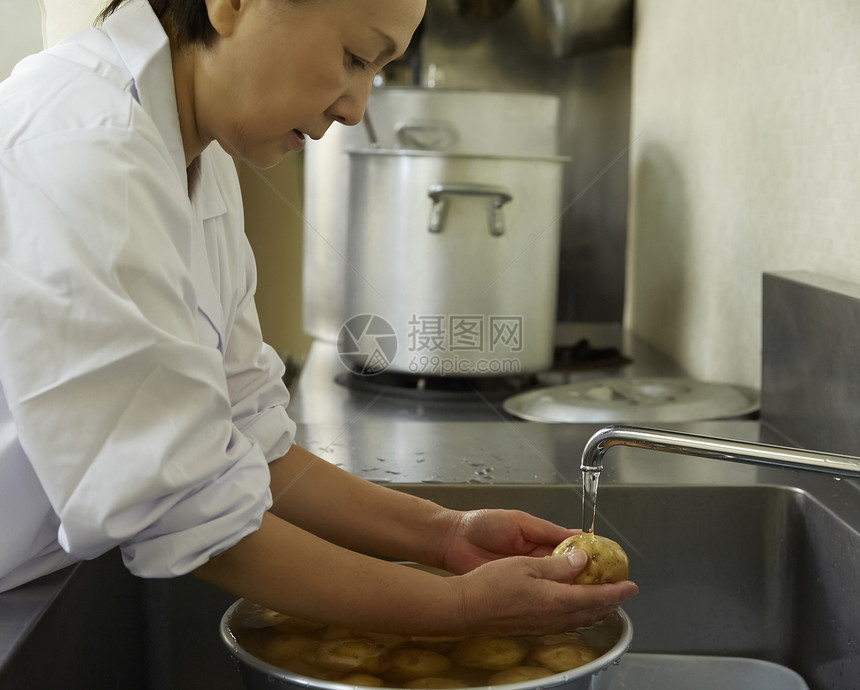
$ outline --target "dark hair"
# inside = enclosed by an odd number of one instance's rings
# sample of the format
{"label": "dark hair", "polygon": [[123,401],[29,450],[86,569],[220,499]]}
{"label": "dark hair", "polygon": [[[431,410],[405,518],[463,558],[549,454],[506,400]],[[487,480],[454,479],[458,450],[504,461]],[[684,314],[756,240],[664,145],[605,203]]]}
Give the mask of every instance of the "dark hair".
{"label": "dark hair", "polygon": [[[209,20],[205,0],[147,0],[170,38],[179,47],[192,44],[212,45],[215,41],[216,33]],[[119,8],[127,0],[112,0],[98,16],[98,21],[102,22]]]}

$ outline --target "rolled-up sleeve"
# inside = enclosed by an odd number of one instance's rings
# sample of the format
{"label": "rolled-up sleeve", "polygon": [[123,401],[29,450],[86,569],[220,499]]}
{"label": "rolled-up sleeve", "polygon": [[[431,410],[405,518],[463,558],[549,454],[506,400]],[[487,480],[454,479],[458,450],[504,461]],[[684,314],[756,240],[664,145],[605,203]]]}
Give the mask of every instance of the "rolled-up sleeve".
{"label": "rolled-up sleeve", "polygon": [[283,382],[284,365],[271,347],[262,342],[256,311],[251,306],[240,315],[232,330],[225,355],[225,365],[232,406],[231,414],[236,425],[246,437],[258,445],[264,455],[270,462],[284,455],[292,445],[296,430],[295,422],[288,417],[289,392]]}
{"label": "rolled-up sleeve", "polygon": [[284,410],[289,397],[276,373],[280,362],[261,340],[251,297],[236,314],[225,352],[198,342],[196,292],[188,271],[183,235],[194,223],[180,178],[154,142],[142,125],[135,133],[100,131],[98,142],[89,141],[86,130],[72,137],[25,142],[0,156],[0,267],[5,279],[0,301],[0,379],[24,452],[59,519],[58,543],[71,555],[86,560],[119,545],[130,571],[152,578],[185,574],[256,529],[271,503],[267,460],[289,448],[295,428]]}

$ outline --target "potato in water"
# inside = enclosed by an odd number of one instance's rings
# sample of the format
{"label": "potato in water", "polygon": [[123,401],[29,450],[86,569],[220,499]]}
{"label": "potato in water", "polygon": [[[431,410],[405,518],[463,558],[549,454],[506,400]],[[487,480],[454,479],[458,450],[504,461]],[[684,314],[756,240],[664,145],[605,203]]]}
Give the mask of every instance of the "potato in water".
{"label": "potato in water", "polygon": [[577,575],[573,582],[575,584],[598,584],[611,583],[628,580],[629,574],[629,563],[627,555],[619,544],[607,538],[590,533],[582,533],[567,538],[555,548],[552,555],[560,555],[569,553],[575,549],[583,550],[588,556],[588,563],[584,570]]}
{"label": "potato in water", "polygon": [[361,687],[399,688],[405,690],[457,690],[463,688],[476,688],[535,680],[577,668],[598,658],[610,649],[620,635],[621,618],[613,615],[588,628],[546,635],[476,636],[407,636],[357,630],[337,626],[318,624],[267,611],[251,602],[243,602],[230,626],[243,648],[268,663],[299,676]]}
{"label": "potato in water", "polygon": [[520,641],[509,638],[484,636],[486,637],[468,638],[457,644],[452,653],[453,660],[466,667],[498,671],[505,670],[518,665],[528,655],[528,647]]}

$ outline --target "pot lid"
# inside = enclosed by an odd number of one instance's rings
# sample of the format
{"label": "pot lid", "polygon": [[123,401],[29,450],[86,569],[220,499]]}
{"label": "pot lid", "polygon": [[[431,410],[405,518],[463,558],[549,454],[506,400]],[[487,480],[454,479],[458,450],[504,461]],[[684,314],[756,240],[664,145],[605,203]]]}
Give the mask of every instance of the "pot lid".
{"label": "pot lid", "polygon": [[595,423],[686,422],[743,416],[755,412],[759,405],[758,393],[751,389],[733,385],[704,382],[688,378],[664,377],[647,378],[639,377],[611,377],[537,389],[515,395],[505,400],[503,406],[508,413],[526,420],[553,423]]}

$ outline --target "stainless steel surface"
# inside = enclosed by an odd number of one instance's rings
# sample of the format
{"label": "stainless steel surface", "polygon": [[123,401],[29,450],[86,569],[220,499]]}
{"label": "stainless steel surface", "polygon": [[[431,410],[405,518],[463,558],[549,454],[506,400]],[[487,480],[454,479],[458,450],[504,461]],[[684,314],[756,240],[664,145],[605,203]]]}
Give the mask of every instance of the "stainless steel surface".
{"label": "stainless steel surface", "polygon": [[[602,481],[600,532],[622,544],[629,555],[631,577],[640,587],[640,595],[624,604],[636,630],[631,651],[639,653],[739,656],[768,660],[798,671],[813,690],[856,690],[860,664],[856,645],[860,616],[860,503],[854,490],[831,477],[730,464],[643,451],[620,454],[605,471],[617,470]],[[579,496],[578,485],[420,485],[397,487],[451,507],[465,509],[499,507],[524,510],[556,522],[572,524]],[[652,463],[665,461],[664,470],[651,483],[631,484],[624,477],[641,465],[643,481]],[[696,483],[692,465],[704,472]],[[713,475],[701,463],[716,467]]]}
{"label": "stainless steel surface", "polygon": [[532,389],[515,395],[505,400],[503,406],[506,412],[526,420],[547,423],[657,423],[692,421],[746,416],[758,410],[758,395],[756,391],[743,387],[678,377],[615,377],[606,378]]}
{"label": "stainless steel surface", "polygon": [[513,193],[508,188],[480,183],[470,182],[460,183],[441,183],[431,185],[428,189],[428,196],[433,201],[428,226],[428,231],[436,233],[442,232],[446,223],[452,196],[483,197],[487,199],[487,228],[492,236],[499,236],[505,233],[504,217],[500,211],[502,207],[513,199]]}
{"label": "stainless steel surface", "polygon": [[809,272],[787,272],[763,275],[762,359],[762,412],[766,422],[783,433],[789,444],[847,454],[860,454],[860,427],[857,422],[857,411],[860,407],[860,368],[857,363],[860,346],[860,286]]}
{"label": "stainless steel surface", "polygon": [[303,328],[312,338],[336,343],[338,332],[345,321],[346,283],[355,272],[345,256],[347,232],[349,225],[347,203],[348,195],[349,161],[344,149],[356,146],[371,146],[365,128],[343,126],[335,122],[322,140],[307,140],[304,156],[303,261]]}
{"label": "stainless steel surface", "polygon": [[756,465],[776,466],[791,469],[800,469],[856,479],[860,478],[860,458],[771,445],[743,442],[733,440],[654,429],[623,426],[608,426],[595,433],[588,441],[583,451],[581,469],[599,471],[603,469],[603,459],[607,451],[614,446],[623,446]]}
{"label": "stainless steel surface", "polygon": [[[297,382],[291,390],[290,417],[300,423],[322,423],[345,426],[359,423],[392,420],[443,421],[483,421],[514,420],[502,407],[503,400],[515,391],[511,390],[498,397],[477,391],[470,395],[442,398],[431,396],[400,396],[392,386],[374,384],[376,377],[367,377],[367,387],[350,388],[337,382],[349,371],[339,360],[336,345],[316,340],[312,345]],[[676,364],[631,334],[622,332],[620,328],[609,324],[559,324],[556,330],[556,344],[571,345],[584,337],[596,347],[616,347],[628,357],[630,362],[622,366],[612,365],[604,367],[598,365],[578,370],[549,370],[539,373],[536,378],[539,385],[554,385],[610,376],[677,376],[685,374]]]}
{"label": "stainless steel surface", "polygon": [[755,659],[716,656],[661,654],[634,654],[627,654],[614,675],[609,690],[737,690],[744,688],[759,690],[808,690],[808,686],[797,673],[781,665]]}
{"label": "stainless steel surface", "polygon": [[621,45],[631,45],[633,36],[633,0],[542,0],[542,6],[549,24],[551,41],[554,53],[559,57],[583,54]]}
{"label": "stainless steel surface", "polygon": [[[546,425],[513,420],[477,421],[425,421],[400,417],[375,418],[357,413],[354,417],[327,423],[300,423],[296,442],[331,463],[365,479],[381,483],[495,485],[553,484],[567,486],[568,504],[563,523],[576,527],[581,526],[580,454],[588,439],[599,429],[598,425]],[[650,484],[740,486],[764,484],[796,487],[833,502],[834,509],[848,510],[860,520],[860,494],[852,481],[773,467],[756,466],[619,447],[602,471],[601,488],[615,484],[642,485]],[[757,421],[729,420],[666,425],[669,430],[756,443],[773,441]]]}
{"label": "stainless steel surface", "polygon": [[[640,132],[630,132],[631,48],[627,46],[576,57],[556,58],[552,52],[547,20],[539,1],[519,2],[490,26],[474,27],[451,21],[453,0],[429,0],[420,50],[420,84],[425,86],[503,91],[541,90],[560,94],[559,152],[572,158],[564,169],[562,232],[558,306],[559,321],[615,322],[622,319],[625,276],[625,255],[628,194],[628,144]],[[531,126],[527,131],[511,130],[508,138],[513,141],[530,134]]]}
{"label": "stainless steel surface", "polygon": [[[368,149],[350,152],[349,229],[345,255],[355,272],[347,279],[346,318],[372,313],[384,319],[396,335],[397,348],[386,370],[424,376],[474,377],[519,376],[547,369],[552,364],[555,328],[560,225],[561,159],[557,157],[524,157],[453,154],[433,152]],[[361,345],[373,352],[376,344],[370,339]]]}
{"label": "stainless steel surface", "polygon": [[[287,671],[264,661],[249,653],[237,640],[233,624],[237,610],[244,600],[239,599],[223,615],[220,626],[221,639],[229,651],[239,662],[243,679],[247,690],[266,690],[270,688],[309,688],[313,690],[343,690],[356,687],[350,684],[318,679]],[[618,639],[608,651],[595,660],[573,670],[555,674],[534,681],[504,684],[507,690],[540,690],[544,688],[557,688],[567,690],[596,690],[598,686],[592,684],[593,679],[600,679],[599,689],[606,688],[613,672],[613,667],[629,648],[633,638],[633,625],[623,609],[618,615],[621,625]]]}
{"label": "stainless steel surface", "polygon": [[558,155],[558,134],[560,99],[557,94],[548,92],[477,89],[459,89],[388,86],[372,90],[367,109],[373,120],[380,147],[387,149],[434,150],[471,155],[547,156]]}
{"label": "stainless steel surface", "polygon": [[[503,92],[469,89],[431,89],[392,86],[374,89],[369,98],[364,127],[346,127],[335,123],[321,141],[307,141],[305,153],[303,272],[304,330],[315,338],[335,343],[341,327],[353,313],[348,313],[346,301],[352,283],[364,280],[361,270],[348,255],[347,247],[350,236],[356,232],[354,214],[349,210],[350,188],[350,158],[346,151],[374,148],[390,151],[402,149],[440,151],[452,154],[554,156],[558,148],[559,96],[549,93]],[[397,222],[395,205],[385,180],[375,180],[361,188],[366,202],[378,207],[382,222]],[[421,225],[426,226],[427,214],[421,218]]]}

